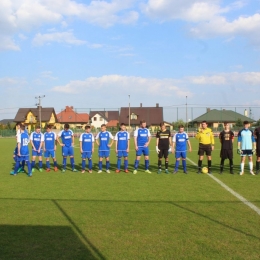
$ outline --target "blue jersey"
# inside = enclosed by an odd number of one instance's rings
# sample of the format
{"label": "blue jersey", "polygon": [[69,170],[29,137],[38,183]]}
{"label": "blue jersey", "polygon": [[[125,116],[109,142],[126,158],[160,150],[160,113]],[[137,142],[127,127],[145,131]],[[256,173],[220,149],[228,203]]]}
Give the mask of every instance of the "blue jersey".
{"label": "blue jersey", "polygon": [[44,134],[44,138],[45,150],[49,151],[53,151],[55,147],[56,135],[54,132],[45,132]]}
{"label": "blue jersey", "polygon": [[140,129],[136,129],[134,133],[134,137],[138,138],[137,139],[137,146],[139,147],[143,147],[149,140],[150,135],[151,137],[150,131],[146,128],[138,128]]}
{"label": "blue jersey", "polygon": [[73,131],[69,129],[70,130],[64,131],[66,130],[61,130],[63,131],[59,132],[58,136],[61,137],[62,142],[65,146],[69,147],[72,146]]}
{"label": "blue jersey", "polygon": [[109,145],[110,139],[113,139],[113,137],[111,133],[107,131],[103,132],[99,132],[96,137],[97,140],[99,140],[99,150],[102,151],[109,151],[110,149],[111,148],[107,145]]}
{"label": "blue jersey", "polygon": [[251,150],[253,149],[253,145],[252,145],[255,140],[253,133],[250,129],[243,129],[239,131],[238,136],[238,142],[242,142],[241,143],[240,149],[243,150]]}
{"label": "blue jersey", "polygon": [[120,131],[116,133],[114,140],[117,141],[117,150],[120,151],[126,151],[128,148],[128,140],[130,139],[129,134],[128,132],[124,131]]}
{"label": "blue jersey", "polygon": [[186,142],[187,144],[188,138],[189,140],[187,133],[183,132],[184,133],[176,133],[173,138],[172,140],[175,144],[176,145],[175,149],[176,151],[180,151],[181,152],[186,151],[187,147]]}
{"label": "blue jersey", "polygon": [[92,133],[82,133],[79,139],[80,142],[82,142],[82,148],[83,152],[92,152],[92,145],[94,141],[94,137]]}
{"label": "blue jersey", "polygon": [[32,141],[35,148],[37,150],[39,149],[41,142],[45,141],[44,140],[43,134],[42,133],[38,133],[35,132],[31,133],[30,138],[31,142]]}
{"label": "blue jersey", "polygon": [[24,133],[18,134],[17,138],[17,142],[20,143],[20,154],[23,156],[29,156],[29,149],[28,144],[30,143],[30,139],[28,133],[26,132],[22,132]]}

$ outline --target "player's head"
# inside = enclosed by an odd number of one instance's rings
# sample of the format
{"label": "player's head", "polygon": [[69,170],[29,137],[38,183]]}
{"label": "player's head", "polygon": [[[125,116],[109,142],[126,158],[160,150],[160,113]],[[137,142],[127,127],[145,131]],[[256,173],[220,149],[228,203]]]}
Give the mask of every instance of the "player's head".
{"label": "player's head", "polygon": [[229,123],[228,122],[224,122],[224,129],[227,130],[229,129]]}
{"label": "player's head", "polygon": [[68,123],[67,122],[64,126],[64,130],[66,131],[69,130],[70,127]]}
{"label": "player's head", "polygon": [[47,125],[46,127],[46,131],[49,132],[51,131],[52,127],[51,125]]}
{"label": "player's head", "polygon": [[16,124],[17,129],[20,129],[21,123],[20,122]]}
{"label": "player's head", "polygon": [[106,126],[107,125],[103,124],[101,126],[101,131],[104,132],[106,131]]}
{"label": "player's head", "polygon": [[243,124],[244,124],[244,128],[247,129],[249,128],[249,122],[248,121],[244,121]]}
{"label": "player's head", "polygon": [[164,131],[166,128],[165,123],[163,122],[161,122],[160,125],[161,130]]}
{"label": "player's head", "polygon": [[26,127],[24,126],[26,125],[21,124],[20,127],[21,132],[24,132]]}
{"label": "player's head", "polygon": [[141,120],[140,122],[140,126],[141,128],[145,128],[146,126],[146,121],[145,120]]}
{"label": "player's head", "polygon": [[85,131],[89,133],[91,130],[91,126],[90,125],[86,125],[85,127]]}
{"label": "player's head", "polygon": [[182,133],[184,132],[184,126],[183,125],[179,125],[179,132]]}
{"label": "player's head", "polygon": [[123,131],[127,130],[126,129],[126,127],[125,123],[121,123],[120,125],[120,129]]}
{"label": "player's head", "polygon": [[40,129],[40,125],[36,125],[35,129],[37,133],[40,133],[41,127]]}
{"label": "player's head", "polygon": [[202,121],[201,125],[203,129],[206,129],[207,127],[207,121],[205,120],[203,121]]}

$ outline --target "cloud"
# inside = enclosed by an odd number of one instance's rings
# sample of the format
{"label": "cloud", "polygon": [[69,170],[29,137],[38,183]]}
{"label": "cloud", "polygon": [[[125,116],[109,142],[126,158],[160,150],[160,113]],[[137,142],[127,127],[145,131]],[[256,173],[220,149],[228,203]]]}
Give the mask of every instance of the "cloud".
{"label": "cloud", "polygon": [[95,92],[102,91],[106,93],[117,93],[120,91],[121,94],[133,93],[137,93],[145,95],[146,94],[154,96],[167,97],[173,95],[180,97],[184,97],[187,95],[192,96],[192,93],[184,88],[176,87],[176,80],[172,79],[166,79],[146,78],[130,76],[112,75],[105,75],[101,77],[90,77],[83,81],[72,81],[65,85],[61,86],[56,86],[51,90],[55,92],[76,94],[81,93],[88,93],[91,91],[95,90]]}
{"label": "cloud", "polygon": [[33,45],[35,46],[39,46],[53,42],[62,43],[66,43],[72,45],[81,45],[86,44],[86,41],[84,41],[77,39],[76,38],[73,34],[72,31],[67,31],[69,32],[59,32],[42,34],[40,33],[36,34],[36,35],[33,40]]}

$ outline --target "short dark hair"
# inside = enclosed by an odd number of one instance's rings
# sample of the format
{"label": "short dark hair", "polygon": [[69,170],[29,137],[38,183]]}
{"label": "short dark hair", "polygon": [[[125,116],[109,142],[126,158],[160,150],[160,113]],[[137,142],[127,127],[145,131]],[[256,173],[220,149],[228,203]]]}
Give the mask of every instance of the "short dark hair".
{"label": "short dark hair", "polygon": [[184,128],[184,125],[179,125],[179,128]]}
{"label": "short dark hair", "polygon": [[46,124],[46,129],[49,129],[47,128],[52,129],[52,125],[48,124],[47,126]]}
{"label": "short dark hair", "polygon": [[244,121],[243,124],[246,125],[244,124],[249,124],[249,121]]}
{"label": "short dark hair", "polygon": [[120,126],[125,126],[125,123],[121,123]]}
{"label": "short dark hair", "polygon": [[147,122],[143,119],[143,120],[140,121],[140,124],[145,123]]}
{"label": "short dark hair", "polygon": [[40,125],[36,125],[35,129],[40,129],[41,128]]}
{"label": "short dark hair", "polygon": [[160,127],[161,127],[166,123],[162,122],[160,123]]}
{"label": "short dark hair", "polygon": [[70,127],[68,123],[67,122],[64,126],[64,129],[69,129]]}
{"label": "short dark hair", "polygon": [[92,127],[90,125],[86,125],[85,128],[86,129],[90,129]]}
{"label": "short dark hair", "polygon": [[105,127],[104,126],[106,127],[106,124],[102,124],[101,127]]}
{"label": "short dark hair", "polygon": [[206,123],[207,125],[207,121],[205,120],[203,120],[202,123]]}
{"label": "short dark hair", "polygon": [[21,130],[25,130],[25,125],[21,124],[20,126]]}
{"label": "short dark hair", "polygon": [[224,122],[224,125],[228,125],[229,123],[228,122]]}

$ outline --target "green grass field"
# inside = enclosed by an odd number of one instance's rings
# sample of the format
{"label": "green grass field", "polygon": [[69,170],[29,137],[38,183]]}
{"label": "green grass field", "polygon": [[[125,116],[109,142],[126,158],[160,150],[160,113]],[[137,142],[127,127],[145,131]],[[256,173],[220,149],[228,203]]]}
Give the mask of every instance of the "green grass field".
{"label": "green grass field", "polygon": [[[52,171],[48,173],[35,171],[32,178],[28,178],[24,172],[13,177],[9,173],[13,166],[12,153],[15,146],[15,139],[0,139],[1,154],[0,211],[0,259],[29,259],[33,260],[46,259],[260,259],[260,215],[249,207],[239,200],[208,175],[204,174],[196,174],[197,167],[188,162],[188,168],[189,174],[183,174],[181,169],[177,175],[169,174],[157,174],[157,155],[155,151],[155,138],[151,143],[150,169],[153,174],[145,174],[142,159],[137,175],[121,173],[114,174],[116,158],[113,150],[111,154],[111,174],[103,173],[97,175],[97,151],[93,158],[95,167],[93,173],[71,173],[69,163],[66,173]],[[246,165],[245,176],[239,176],[239,156],[234,154],[236,175],[229,174],[227,162],[226,172],[219,176],[219,145],[216,139],[216,149],[213,153],[213,175],[229,187],[252,203],[259,209],[260,205],[260,176],[251,176]],[[197,141],[192,138],[193,151],[188,154],[189,159],[197,163]],[[75,151],[75,158],[79,171],[81,162],[77,139]],[[129,158],[129,170],[133,170],[135,154],[132,149]],[[175,159],[171,153],[170,158],[170,169],[172,173]],[[61,163],[60,147],[58,151],[58,163]]]}

